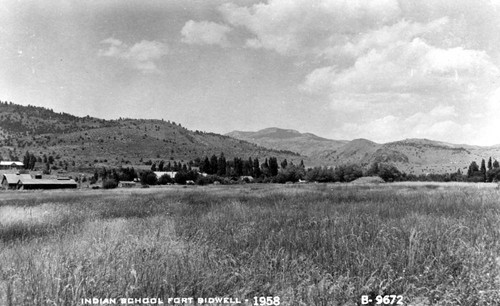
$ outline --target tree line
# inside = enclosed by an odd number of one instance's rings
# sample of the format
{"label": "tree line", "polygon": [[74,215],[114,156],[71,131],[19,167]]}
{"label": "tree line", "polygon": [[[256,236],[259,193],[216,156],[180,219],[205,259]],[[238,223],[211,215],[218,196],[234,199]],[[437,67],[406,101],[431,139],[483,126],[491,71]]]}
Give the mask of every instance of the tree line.
{"label": "tree line", "polygon": [[[174,183],[183,184],[191,180],[201,185],[217,182],[224,184],[234,183],[244,180],[248,182],[276,183],[297,182],[301,180],[312,182],[350,182],[364,176],[380,176],[385,182],[402,181],[442,181],[493,182],[500,181],[500,163],[490,157],[488,161],[482,159],[480,165],[473,160],[464,175],[460,169],[453,173],[416,175],[403,172],[390,163],[372,163],[367,168],[356,164],[348,164],[331,167],[315,167],[306,169],[302,160],[296,165],[291,161],[284,159],[280,161],[275,157],[266,158],[261,163],[258,158],[247,158],[235,157],[231,159],[226,158],[224,152],[217,156],[215,154],[210,157],[197,158],[186,163],[174,161],[167,163],[163,160],[155,162],[149,161],[145,163],[152,166],[149,171],[137,171],[133,168],[101,169],[96,171],[90,179],[90,183],[96,183],[101,177],[102,183],[106,182],[111,186],[117,185],[121,181],[132,181],[138,179],[145,184],[149,185]],[[38,156],[27,151],[23,159],[25,169],[34,170],[36,162],[45,164],[45,171],[55,168],[55,161],[60,158],[49,155]],[[177,172],[173,178],[167,175],[158,178],[154,173],[156,171]],[[59,161],[61,167],[67,168],[67,162],[63,163]]]}
{"label": "tree line", "polygon": [[480,166],[474,161],[469,165],[466,176],[467,181],[476,182],[495,182],[500,181],[500,163],[496,160],[492,161],[490,156],[487,163],[484,158],[483,160],[482,158]]}

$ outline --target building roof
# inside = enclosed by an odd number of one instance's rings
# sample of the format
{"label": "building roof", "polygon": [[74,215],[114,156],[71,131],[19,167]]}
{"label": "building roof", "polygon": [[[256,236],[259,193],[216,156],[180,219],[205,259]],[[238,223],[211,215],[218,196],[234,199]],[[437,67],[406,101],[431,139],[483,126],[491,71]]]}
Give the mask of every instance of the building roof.
{"label": "building roof", "polygon": [[155,171],[154,173],[157,177],[158,178],[159,178],[165,174],[167,174],[172,178],[174,178],[177,172],[173,171],[166,171],[162,172],[158,171]]}
{"label": "building roof", "polygon": [[20,179],[19,183],[23,185],[77,185],[77,183],[73,180],[72,179],[68,180],[46,179],[33,179],[29,178],[31,179]]}
{"label": "building roof", "polygon": [[0,161],[0,166],[10,166],[14,164],[14,165],[19,166],[23,166],[25,165],[21,162],[17,161]]}
{"label": "building roof", "polygon": [[20,179],[32,179],[31,175],[29,174],[3,174],[2,180],[2,184],[3,183],[5,179],[7,182],[7,184],[17,184]]}

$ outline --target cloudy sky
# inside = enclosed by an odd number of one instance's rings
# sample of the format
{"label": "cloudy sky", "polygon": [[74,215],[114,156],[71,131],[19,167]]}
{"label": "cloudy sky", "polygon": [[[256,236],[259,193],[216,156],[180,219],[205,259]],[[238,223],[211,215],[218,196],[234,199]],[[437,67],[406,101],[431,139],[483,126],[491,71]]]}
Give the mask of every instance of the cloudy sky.
{"label": "cloudy sky", "polygon": [[367,138],[381,143],[408,138],[426,138],[456,143],[487,145],[500,144],[500,46],[500,1],[492,0],[289,0],[250,1],[196,0],[21,1],[3,0],[0,5],[0,100],[26,105],[39,105],[81,116],[88,115],[109,119],[118,117],[157,118],[178,122],[189,129],[224,133],[234,130],[256,130],[273,126],[295,129],[334,139]]}

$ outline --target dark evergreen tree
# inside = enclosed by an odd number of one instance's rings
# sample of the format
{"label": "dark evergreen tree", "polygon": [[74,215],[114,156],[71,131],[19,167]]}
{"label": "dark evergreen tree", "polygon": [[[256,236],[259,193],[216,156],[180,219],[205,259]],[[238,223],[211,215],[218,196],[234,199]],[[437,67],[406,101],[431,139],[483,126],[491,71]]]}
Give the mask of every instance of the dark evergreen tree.
{"label": "dark evergreen tree", "polygon": [[223,153],[221,151],[221,153],[218,160],[217,165],[217,175],[221,176],[225,176],[226,174],[226,159]]}
{"label": "dark evergreen tree", "polygon": [[261,171],[263,175],[267,177],[270,176],[270,172],[269,165],[267,157],[264,162],[265,163],[262,163],[261,167]]}
{"label": "dark evergreen tree", "polygon": [[486,181],[486,164],[484,159],[482,159],[481,164],[480,171],[484,179],[483,181]]}
{"label": "dark evergreen tree", "polygon": [[24,156],[23,159],[24,168],[27,169],[29,169],[29,165],[30,153],[27,151]]}
{"label": "dark evergreen tree", "polygon": [[216,155],[214,153],[210,159],[211,172],[207,173],[210,174],[217,174],[218,170],[218,159]]}
{"label": "dark evergreen tree", "polygon": [[248,167],[247,172],[248,174],[246,175],[254,176],[254,173],[253,168],[254,164],[252,159],[253,158],[249,157],[248,162]]}
{"label": "dark evergreen tree", "polygon": [[252,176],[256,178],[260,177],[261,175],[261,173],[259,161],[257,157],[253,160],[253,172]]}
{"label": "dark evergreen tree", "polygon": [[492,163],[492,159],[493,158],[489,157],[487,165],[487,169],[490,170],[493,168]]}
{"label": "dark evergreen tree", "polygon": [[237,157],[235,157],[234,160],[234,175],[238,176],[242,176],[243,174],[243,163],[241,159]]}
{"label": "dark evergreen tree", "polygon": [[468,169],[467,176],[469,178],[473,176],[478,172],[479,172],[479,167],[475,161],[472,161]]}
{"label": "dark evergreen tree", "polygon": [[286,159],[284,159],[281,163],[281,168],[284,169],[287,167],[288,163]]}
{"label": "dark evergreen tree", "polygon": [[151,167],[151,171],[154,171],[152,172],[156,171],[156,163],[153,163]]}
{"label": "dark evergreen tree", "polygon": [[163,170],[164,172],[164,162],[162,159],[159,163],[158,167],[158,171],[162,172]]}
{"label": "dark evergreen tree", "polygon": [[205,158],[201,161],[200,166],[200,172],[210,174],[211,170],[211,167],[209,158],[206,155]]}
{"label": "dark evergreen tree", "polygon": [[500,163],[496,160],[495,160],[492,165],[493,165],[493,168],[499,168],[500,167]]}
{"label": "dark evergreen tree", "polygon": [[299,167],[303,167],[301,168],[305,169],[305,166],[303,161],[302,159],[299,165]]}
{"label": "dark evergreen tree", "polygon": [[270,175],[272,176],[276,176],[278,173],[278,168],[279,168],[277,159],[274,157],[270,157],[269,160],[269,167]]}

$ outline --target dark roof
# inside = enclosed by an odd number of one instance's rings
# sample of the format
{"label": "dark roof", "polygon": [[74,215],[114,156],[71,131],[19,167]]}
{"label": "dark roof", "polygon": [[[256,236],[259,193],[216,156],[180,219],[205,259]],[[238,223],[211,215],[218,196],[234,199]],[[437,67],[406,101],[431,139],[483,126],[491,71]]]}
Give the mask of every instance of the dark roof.
{"label": "dark roof", "polygon": [[23,185],[77,185],[77,183],[73,180],[66,180],[46,179],[21,179],[19,183]]}

